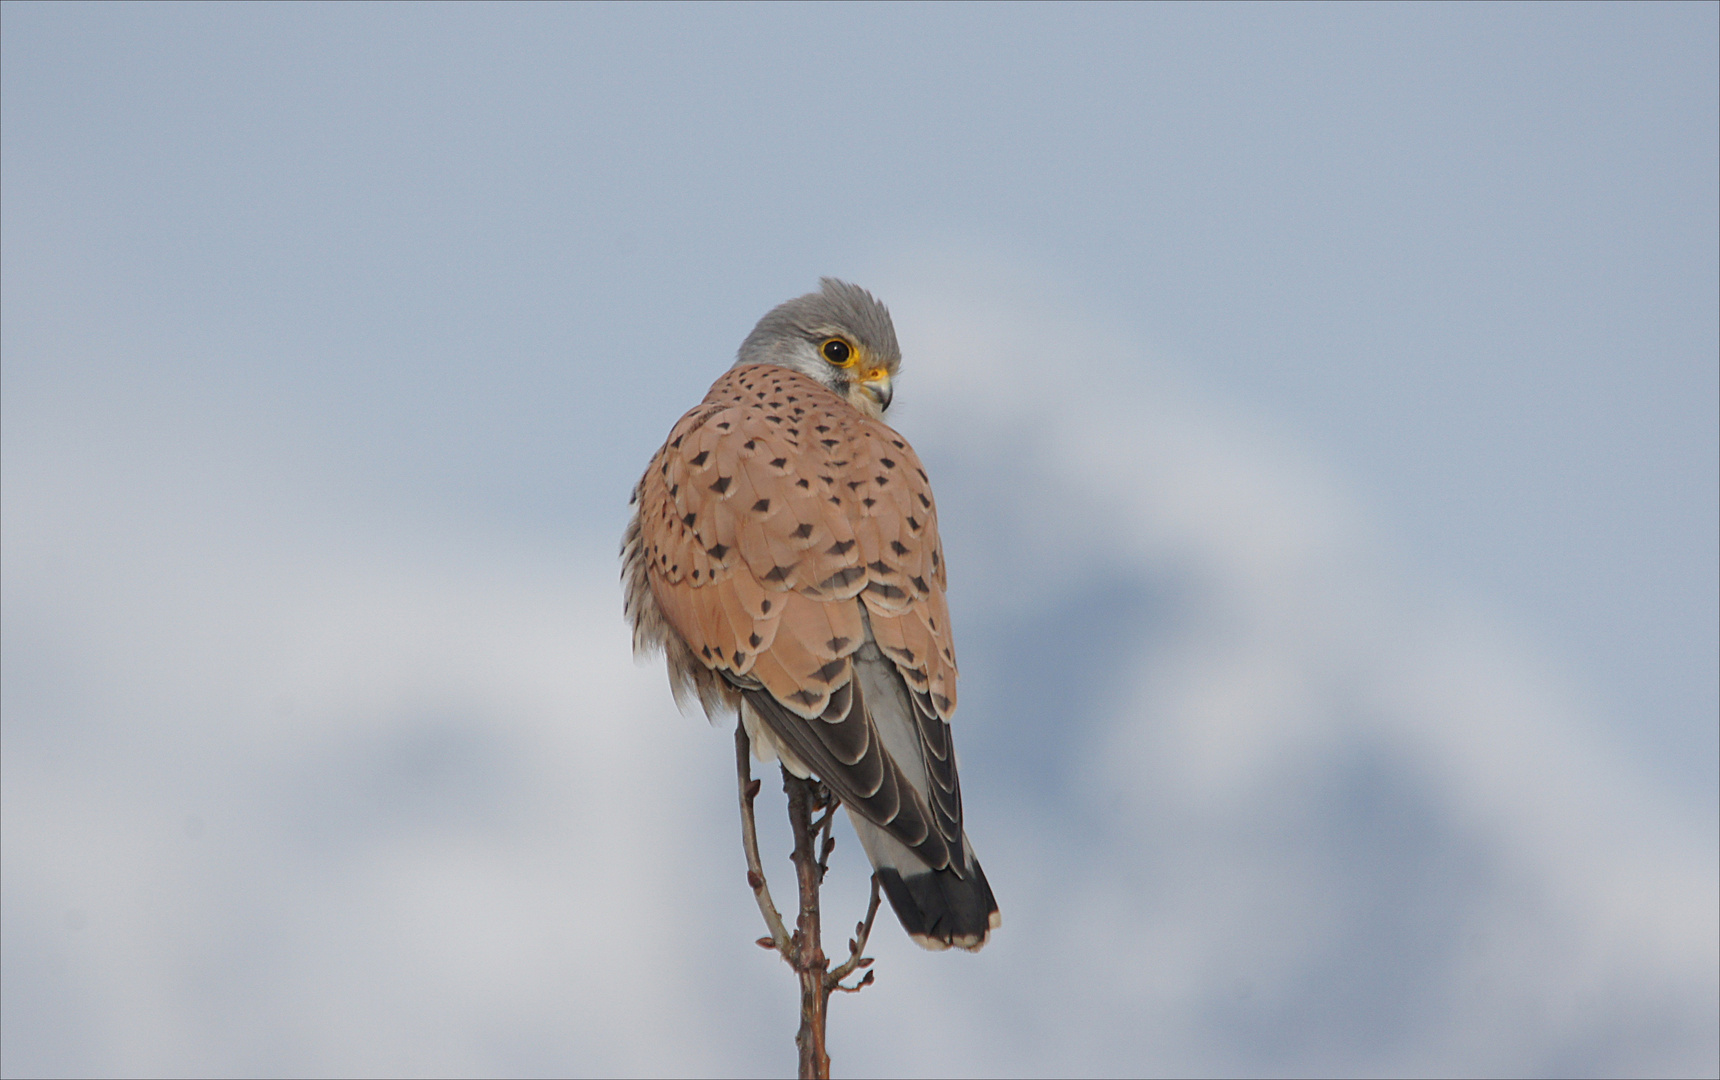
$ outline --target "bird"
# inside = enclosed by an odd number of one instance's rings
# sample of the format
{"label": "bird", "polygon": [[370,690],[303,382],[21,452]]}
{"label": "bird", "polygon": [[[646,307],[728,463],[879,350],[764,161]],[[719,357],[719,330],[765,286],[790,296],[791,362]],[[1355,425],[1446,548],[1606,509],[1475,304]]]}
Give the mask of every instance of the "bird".
{"label": "bird", "polygon": [[695,697],[714,723],[737,711],[758,759],[823,782],[844,806],[883,891],[909,937],[924,948],[980,950],[1001,922],[998,905],[967,836],[950,721],[957,705],[957,668],[946,595],[947,575],[929,477],[908,440],[883,422],[902,357],[889,310],[866,289],[828,276],[817,291],[790,300],[765,313],[702,401],[678,420],[635,488],[622,547],[624,602],[636,656],[664,653],[673,694],[682,707]]}

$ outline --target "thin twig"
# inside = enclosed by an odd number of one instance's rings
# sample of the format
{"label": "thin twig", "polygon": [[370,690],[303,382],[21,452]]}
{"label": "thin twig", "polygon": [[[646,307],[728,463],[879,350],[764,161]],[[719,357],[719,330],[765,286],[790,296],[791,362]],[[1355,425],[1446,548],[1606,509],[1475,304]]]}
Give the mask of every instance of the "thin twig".
{"label": "thin twig", "polygon": [[791,966],[799,970],[799,957],[781,917],[771,898],[760,858],[755,824],[754,801],[760,789],[760,782],[752,779],[750,767],[750,742],[743,722],[736,722],[736,749],[744,848],[748,866],[747,878],[770,935],[769,939],[759,939],[762,946],[768,941]]}
{"label": "thin twig", "polygon": [[852,993],[871,983],[875,973],[869,970],[860,982],[851,987],[841,985],[841,981],[858,968],[869,967],[873,961],[863,956],[880,902],[880,891],[878,875],[874,873],[871,879],[871,895],[865,919],[856,925],[856,937],[849,940],[850,954],[847,960],[828,974],[827,979],[830,988]]}
{"label": "thin twig", "polygon": [[829,965],[821,944],[821,918],[819,892],[822,875],[814,849],[820,838],[812,828],[814,805],[820,801],[821,782],[795,777],[785,766],[782,771],[795,845],[791,858],[795,866],[799,893],[799,913],[795,938],[798,951],[796,967],[801,987],[801,1026],[796,1040],[799,1051],[799,1075],[803,1078],[829,1078],[829,1059],[826,1046],[827,1006],[830,992],[826,983]]}
{"label": "thin twig", "polygon": [[856,925],[856,937],[849,940],[850,957],[833,972],[822,949],[819,893],[835,843],[831,831],[840,800],[822,781],[794,777],[786,767],[782,770],[794,842],[791,860],[795,867],[799,896],[798,925],[791,936],[771,899],[758,848],[754,804],[761,783],[750,775],[750,740],[742,722],[736,725],[736,754],[744,848],[748,865],[748,881],[771,936],[756,941],[762,947],[775,949],[796,973],[801,989],[801,1025],[797,1038],[800,1077],[828,1080],[829,1068],[826,1035],[829,997],[837,989],[851,994],[874,982],[875,973],[870,970],[852,986],[841,985],[843,979],[874,962],[863,956],[880,902],[880,881],[875,873],[871,879],[871,893],[866,918]]}
{"label": "thin twig", "polygon": [[829,859],[835,845],[831,832],[834,814],[841,804],[839,798],[826,786],[821,784],[822,793],[827,803],[827,810],[812,826],[813,835],[822,837],[817,846],[819,877],[821,883],[827,871]]}

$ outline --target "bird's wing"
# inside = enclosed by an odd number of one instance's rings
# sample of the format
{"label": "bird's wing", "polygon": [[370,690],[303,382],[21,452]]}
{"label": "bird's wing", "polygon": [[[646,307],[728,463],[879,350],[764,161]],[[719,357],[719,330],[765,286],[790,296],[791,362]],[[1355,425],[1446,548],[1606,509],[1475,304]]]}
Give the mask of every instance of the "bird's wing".
{"label": "bird's wing", "polygon": [[[958,783],[948,721],[956,706],[957,672],[944,592],[947,580],[929,481],[916,455],[899,433],[864,416],[812,379],[775,365],[734,368],[715,383],[704,402],[681,419],[640,483],[637,512],[649,585],[665,617],[697,661],[737,686],[779,737],[853,809],[909,846],[930,867],[963,873],[966,864]],[[881,654],[900,683],[908,709],[882,700],[869,703],[855,666]]]}

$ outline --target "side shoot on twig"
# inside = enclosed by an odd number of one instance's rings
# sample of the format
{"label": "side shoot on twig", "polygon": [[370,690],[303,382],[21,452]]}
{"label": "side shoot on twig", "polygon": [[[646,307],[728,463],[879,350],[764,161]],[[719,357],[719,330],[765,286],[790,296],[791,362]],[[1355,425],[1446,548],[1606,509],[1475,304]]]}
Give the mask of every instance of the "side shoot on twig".
{"label": "side shoot on twig", "polygon": [[829,1080],[830,1064],[826,1046],[826,1025],[830,995],[836,990],[853,994],[875,980],[871,969],[850,986],[842,981],[874,962],[864,954],[881,898],[877,874],[871,877],[870,899],[864,920],[857,924],[847,959],[832,969],[822,947],[819,891],[835,844],[831,831],[839,800],[823,783],[783,772],[794,844],[791,860],[796,870],[799,898],[797,925],[791,936],[771,897],[759,853],[753,804],[762,783],[751,776],[750,741],[743,723],[736,723],[736,755],[743,844],[748,867],[747,878],[769,933],[756,942],[762,947],[775,950],[795,972],[801,988],[801,1017],[796,1042],[799,1053],[799,1076],[804,1080]]}

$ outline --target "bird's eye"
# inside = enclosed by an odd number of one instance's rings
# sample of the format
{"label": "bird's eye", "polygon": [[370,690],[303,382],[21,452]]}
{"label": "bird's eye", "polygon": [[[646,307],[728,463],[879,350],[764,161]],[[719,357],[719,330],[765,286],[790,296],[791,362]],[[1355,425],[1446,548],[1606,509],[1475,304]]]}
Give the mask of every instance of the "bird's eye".
{"label": "bird's eye", "polygon": [[848,343],[838,338],[832,338],[825,341],[820,348],[822,356],[830,363],[840,366],[845,366],[852,361],[852,350]]}

